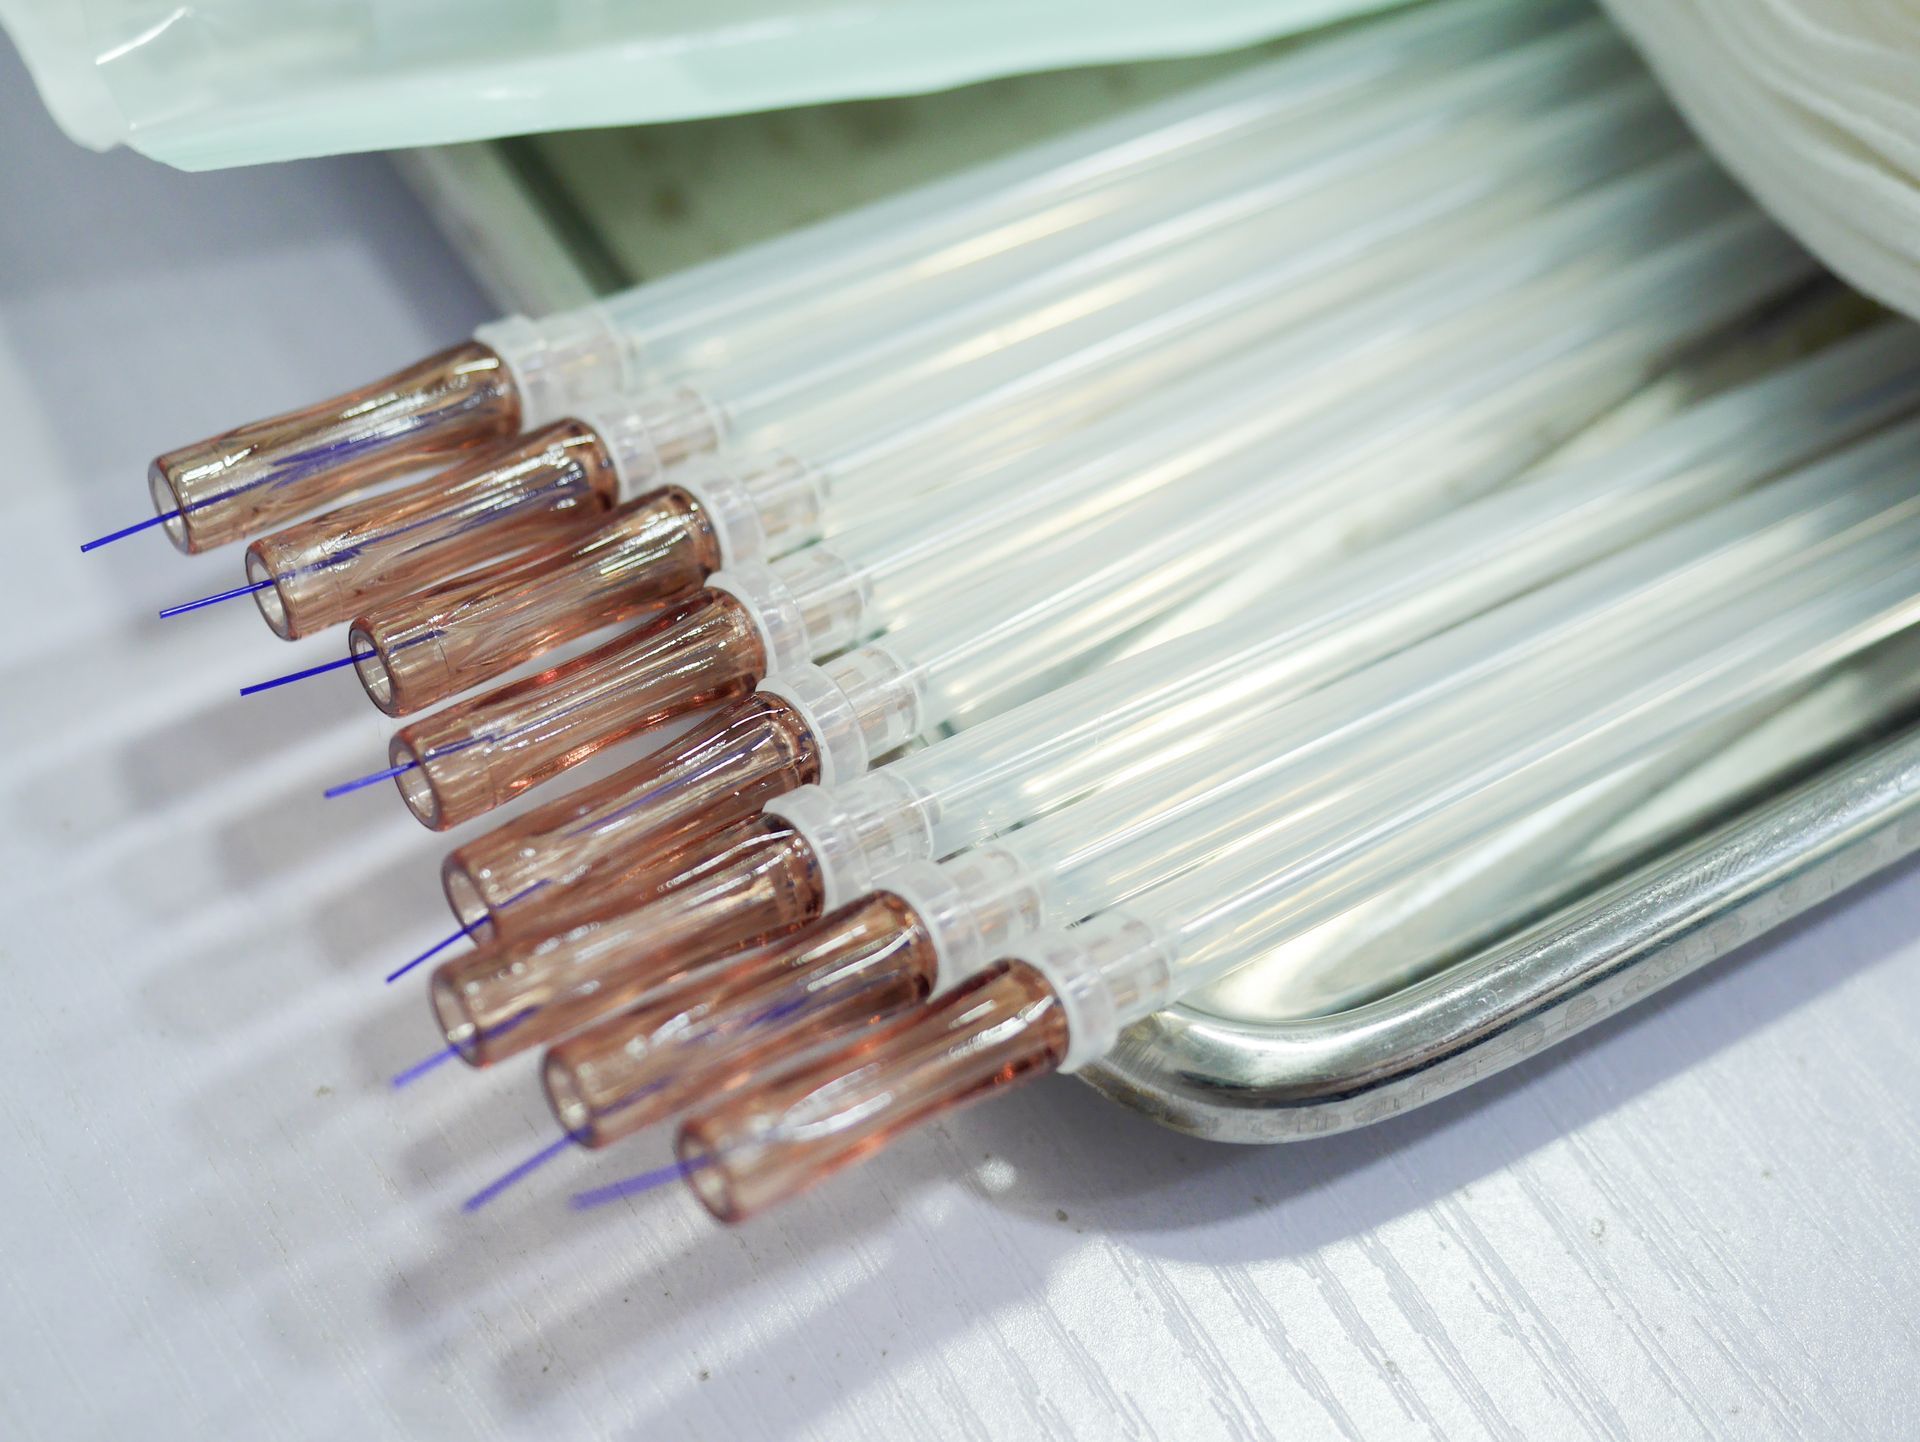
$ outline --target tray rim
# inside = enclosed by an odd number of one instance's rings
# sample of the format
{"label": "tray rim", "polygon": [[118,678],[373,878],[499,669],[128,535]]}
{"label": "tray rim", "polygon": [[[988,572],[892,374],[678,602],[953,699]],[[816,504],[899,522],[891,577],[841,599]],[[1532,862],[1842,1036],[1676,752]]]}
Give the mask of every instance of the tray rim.
{"label": "tray rim", "polygon": [[1176,1130],[1211,1140],[1256,1144],[1296,1141],[1369,1125],[1440,1099],[1583,1031],[1920,851],[1920,733],[1920,726],[1832,765],[1820,774],[1649,863],[1521,933],[1374,1003],[1321,1019],[1257,1025],[1224,1021],[1178,1005],[1136,1026],[1109,1057],[1082,1074],[1100,1092]]}

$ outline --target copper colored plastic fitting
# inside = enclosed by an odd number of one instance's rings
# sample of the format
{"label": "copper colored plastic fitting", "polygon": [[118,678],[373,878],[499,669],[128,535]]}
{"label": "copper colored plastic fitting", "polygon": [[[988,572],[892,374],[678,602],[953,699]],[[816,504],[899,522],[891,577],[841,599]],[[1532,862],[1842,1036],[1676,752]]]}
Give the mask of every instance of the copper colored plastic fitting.
{"label": "copper colored plastic fitting", "polygon": [[927,1000],[939,963],[930,937],[911,907],[884,891],[849,905],[781,940],[690,972],[682,982],[624,1015],[596,1025],[549,1050],[541,1074],[550,1105],[563,1130],[590,1147],[603,1147],[698,1103],[792,1065],[798,1059],[841,1041],[855,1028],[870,1026]]}
{"label": "copper colored plastic fitting", "polygon": [[604,447],[595,433],[577,421],[563,421],[428,479],[343,506],[254,541],[245,555],[248,582],[265,584],[253,597],[272,630],[290,640],[345,620],[370,604],[459,574],[592,523],[612,506],[618,483]]}
{"label": "copper colored plastic fitting", "polygon": [[162,526],[178,548],[193,553],[259,532],[310,509],[342,499],[359,489],[511,437],[520,429],[521,406],[511,377],[497,353],[476,341],[441,352],[382,379],[317,404],[246,425],[163,454],[150,463],[148,483],[156,514],[179,513]]}
{"label": "copper colored plastic fitting", "polygon": [[640,627],[548,670],[453,705],[402,728],[389,745],[389,766],[406,768],[394,777],[408,808],[425,825],[440,831],[486,813],[610,746],[675,717],[740,696],[752,689],[766,670],[765,646],[745,607],[724,592],[704,591],[668,606]]}
{"label": "copper colored plastic fitting", "polygon": [[478,576],[457,578],[388,601],[353,622],[347,647],[369,698],[388,715],[406,715],[492,679],[584,634],[626,621],[700,585],[719,564],[719,546],[710,521],[693,497],[671,488],[633,503],[581,538],[560,543]]}
{"label": "copper colored plastic fitting", "polygon": [[564,1036],[618,1010],[633,1006],[719,956],[797,928],[820,915],[821,879],[807,845],[790,828],[769,818],[753,818],[712,839],[710,858],[642,905],[589,917],[547,937],[493,942],[436,969],[429,984],[431,1004],[449,1045],[472,1065],[484,1066]]}
{"label": "copper colored plastic fitting", "polygon": [[1020,962],[993,967],[930,1003],[767,1080],[728,1092],[686,1118],[677,1137],[677,1153],[688,1182],[707,1209],[722,1222],[741,1221],[878,1151],[912,1127],[1057,1069],[1067,1055],[1068,1031],[1060,1006],[1044,977]]}
{"label": "copper colored plastic fitting", "polygon": [[759,813],[769,799],[819,779],[819,749],[800,715],[784,700],[757,692],[727,706],[674,741],[600,781],[534,809],[456,849],[442,865],[442,887],[458,920],[481,936],[522,931],[519,901],[538,890],[633,892],[646,887],[686,842]]}

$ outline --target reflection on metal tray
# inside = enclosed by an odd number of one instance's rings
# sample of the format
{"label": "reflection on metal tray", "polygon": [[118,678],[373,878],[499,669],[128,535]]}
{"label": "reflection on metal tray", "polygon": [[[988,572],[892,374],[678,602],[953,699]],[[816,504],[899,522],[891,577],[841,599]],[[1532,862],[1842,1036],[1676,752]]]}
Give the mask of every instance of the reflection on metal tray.
{"label": "reflection on metal tray", "polygon": [[[1291,989],[1299,947],[1137,1027],[1087,1079],[1105,1093],[1168,1125],[1216,1140],[1280,1142],[1364,1125],[1440,1097],[1598,1021],[1920,847],[1920,731],[1902,735],[1868,675],[1853,674],[1796,701],[1770,722],[1775,740],[1790,732],[1802,761],[1794,768],[1764,754],[1768,734],[1603,781],[1531,832],[1507,836],[1399,897],[1396,915],[1362,917],[1368,936],[1314,934],[1302,946],[1377,958],[1396,947],[1395,990],[1362,998],[1328,985],[1317,1015]],[[545,310],[681,265],[1039,137],[1240,63],[1236,56],[1017,78],[946,95],[413,153],[400,166],[504,309]],[[1612,424],[1628,432],[1707,390],[1795,351],[1802,330],[1857,323],[1858,313],[1827,298],[1754,330],[1737,347],[1651,389]],[[798,143],[809,158],[806,188],[757,183],[767,157],[786,157]],[[1920,643],[1909,642],[1875,663],[1919,675]],[[1823,767],[1809,776],[1807,725],[1820,729]],[[1527,860],[1529,877],[1501,871],[1502,857]],[[715,165],[716,150],[743,163]]]}
{"label": "reflection on metal tray", "polygon": [[1575,903],[1546,922],[1367,1006],[1321,1018],[1283,1023],[1228,1022],[1177,1006],[1136,1028],[1089,1079],[1104,1092],[1169,1125],[1210,1138],[1247,1143],[1296,1140],[1369,1124],[1437,1099],[1561,1041],[1920,850],[1920,733],[1909,733],[1863,755],[1852,756],[1777,801]]}

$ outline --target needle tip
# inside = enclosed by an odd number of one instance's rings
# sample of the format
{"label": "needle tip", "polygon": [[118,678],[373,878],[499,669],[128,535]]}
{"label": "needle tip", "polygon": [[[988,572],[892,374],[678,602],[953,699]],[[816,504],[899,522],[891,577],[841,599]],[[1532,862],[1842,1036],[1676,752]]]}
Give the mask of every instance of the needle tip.
{"label": "needle tip", "polygon": [[327,799],[333,799],[398,776],[414,769],[421,763],[416,759],[397,766],[387,768],[328,788],[322,795]]}
{"label": "needle tip", "polygon": [[391,984],[464,937],[472,935],[478,923],[471,923],[463,925],[422,952],[418,954],[385,976],[385,983]]}
{"label": "needle tip", "polygon": [[244,697],[273,689],[357,663],[364,658],[362,653],[356,653],[320,664],[240,688],[239,694]]}
{"label": "needle tip", "polygon": [[668,1164],[650,1171],[634,1175],[604,1186],[575,1193],[569,1198],[569,1206],[576,1211],[592,1210],[620,1199],[644,1194],[688,1175],[705,1160],[693,1162],[678,1159]]}
{"label": "needle tip", "polygon": [[169,618],[214,605],[241,596],[254,594],[275,584],[271,578],[200,598],[163,609],[158,613],[161,618]]}
{"label": "needle tip", "polygon": [[462,1204],[462,1211],[471,1214],[483,1208],[502,1193],[533,1173],[576,1144],[577,1140],[574,1134],[568,1133],[539,1150],[466,1199]]}
{"label": "needle tip", "polygon": [[84,554],[129,536],[136,534],[180,517],[180,510],[175,509],[82,543],[78,549]]}

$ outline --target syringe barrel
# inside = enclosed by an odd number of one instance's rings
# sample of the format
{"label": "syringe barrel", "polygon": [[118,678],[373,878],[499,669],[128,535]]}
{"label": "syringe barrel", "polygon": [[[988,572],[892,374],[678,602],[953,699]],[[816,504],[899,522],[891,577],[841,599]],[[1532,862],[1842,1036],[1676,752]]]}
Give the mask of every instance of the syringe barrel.
{"label": "syringe barrel", "polygon": [[1634,266],[1557,307],[1541,306],[1511,330],[1493,327],[1476,339],[1403,368],[1391,386],[1365,392],[1276,441],[1233,458],[1173,495],[1160,495],[1092,532],[1074,547],[1052,549],[888,633],[888,647],[909,666],[930,707],[921,725],[1017,703],[1087,652],[1198,593],[1230,568],[1258,556],[1269,569],[1282,562],[1298,574],[1328,567],[1380,532],[1404,529],[1505,480],[1641,379],[1658,357],[1805,272],[1808,262],[1800,251],[1759,218],[1743,215]]}
{"label": "syringe barrel", "polygon": [[1535,687],[1482,710],[1480,728],[1441,725],[1438,739],[1409,746],[1338,803],[1280,826],[1247,833],[1243,800],[1197,811],[1183,825],[1230,829],[1239,840],[1176,878],[1144,889],[1100,922],[1144,939],[1127,953],[1158,968],[1173,960],[1160,994],[1140,984],[1131,960],[1117,969],[1135,1003],[1115,1010],[1122,1026],[1200,987],[1537,806],[1570,793],[1634,757],[1803,682],[1920,619],[1920,562],[1911,560],[1920,525],[1911,518],[1858,546],[1842,551],[1770,588],[1653,637],[1644,632],[1594,657],[1593,669],[1569,666],[1551,702]]}
{"label": "syringe barrel", "polygon": [[1462,254],[1501,227],[1521,224],[1684,143],[1684,131],[1644,79],[1589,98],[1567,97],[1533,123],[1513,126],[1470,148],[1473,159],[1420,155],[1315,193],[1310,204],[1274,202],[1263,212],[1265,243],[1249,242],[1238,227],[1140,264],[1122,282],[1102,285],[1095,304],[1059,307],[1059,323],[1004,328],[992,347],[973,347],[963,359],[888,393],[886,428],[872,430],[870,397],[817,409],[782,439],[818,458],[850,515],[884,512],[940,486],[998,484],[1001,465],[1040,443],[1159,395],[1242,349],[1343,306],[1353,306],[1430,267],[1435,254]]}
{"label": "syringe barrel", "polygon": [[1085,129],[612,297],[604,305],[618,327],[644,339],[646,361],[657,379],[710,369],[801,343],[845,311],[879,313],[900,295],[927,288],[947,295],[1019,274],[1032,236],[1064,232],[1067,247],[1076,244],[1074,227],[1128,214],[1192,175],[1271,147],[1275,137],[1323,123],[1369,93],[1485,60],[1588,17],[1577,4],[1522,7],[1485,0],[1426,9]]}
{"label": "syringe barrel", "polygon": [[[1377,658],[1678,521],[1920,406],[1920,329],[1890,323],[1762,381],[1709,401],[1592,460],[1556,468],[1532,481],[1463,508],[1305,584],[1282,587],[1233,620],[1099,669],[1067,686],[897,760],[852,787],[890,788],[884,797],[844,796],[841,805],[873,816],[889,803],[912,809],[929,856],[941,856],[1039,815],[1166,746],[1197,744],[1212,726],[1252,705],[1276,706]],[[1809,484],[1841,486],[1837,477]]]}

